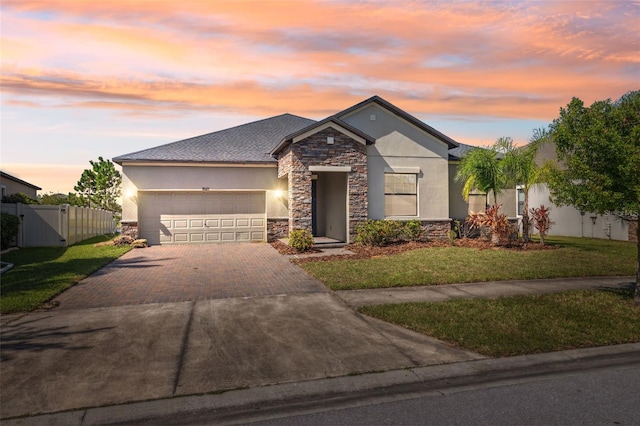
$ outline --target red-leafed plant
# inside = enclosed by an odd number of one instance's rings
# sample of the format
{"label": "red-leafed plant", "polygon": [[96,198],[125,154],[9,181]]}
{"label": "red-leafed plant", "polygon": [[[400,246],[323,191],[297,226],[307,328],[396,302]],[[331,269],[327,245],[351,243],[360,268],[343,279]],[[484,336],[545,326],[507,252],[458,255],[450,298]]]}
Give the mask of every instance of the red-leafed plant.
{"label": "red-leafed plant", "polygon": [[542,205],[537,208],[531,208],[530,212],[532,216],[535,228],[538,230],[540,237],[540,241],[543,246],[545,243],[544,238],[553,223],[550,219],[549,214],[551,209]]}
{"label": "red-leafed plant", "polygon": [[491,230],[491,242],[494,244],[506,244],[509,240],[511,229],[508,219],[505,214],[500,214],[499,210],[502,205],[494,205],[487,208],[486,212],[482,213],[473,213],[465,220],[474,228],[481,229],[488,226]]}

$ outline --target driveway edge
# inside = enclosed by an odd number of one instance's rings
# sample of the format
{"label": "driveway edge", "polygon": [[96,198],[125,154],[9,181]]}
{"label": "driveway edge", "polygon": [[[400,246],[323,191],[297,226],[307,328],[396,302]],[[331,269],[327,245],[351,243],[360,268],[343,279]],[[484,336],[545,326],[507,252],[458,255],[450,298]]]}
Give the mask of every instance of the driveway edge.
{"label": "driveway edge", "polygon": [[556,372],[582,371],[594,368],[640,362],[640,342],[620,345],[570,350],[541,354],[476,360],[456,363],[332,378],[227,391],[223,393],[178,397],[35,416],[2,420],[4,425],[56,424],[83,425],[125,423],[152,423],[178,421],[194,416],[205,416],[209,414],[218,421],[228,420],[259,408],[262,413],[269,409],[280,409],[292,406],[321,406],[328,402],[347,401],[355,399],[429,393],[442,394],[453,388],[469,388],[481,383],[494,382],[500,383],[516,381],[523,378],[547,375]]}

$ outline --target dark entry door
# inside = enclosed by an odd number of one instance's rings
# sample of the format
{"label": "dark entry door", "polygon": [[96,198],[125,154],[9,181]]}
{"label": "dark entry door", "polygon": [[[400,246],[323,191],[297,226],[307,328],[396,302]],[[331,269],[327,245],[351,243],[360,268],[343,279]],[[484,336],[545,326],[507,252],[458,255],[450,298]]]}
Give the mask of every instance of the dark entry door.
{"label": "dark entry door", "polygon": [[311,217],[312,221],[312,234],[317,237],[317,180],[313,179],[311,182],[311,204],[312,213]]}

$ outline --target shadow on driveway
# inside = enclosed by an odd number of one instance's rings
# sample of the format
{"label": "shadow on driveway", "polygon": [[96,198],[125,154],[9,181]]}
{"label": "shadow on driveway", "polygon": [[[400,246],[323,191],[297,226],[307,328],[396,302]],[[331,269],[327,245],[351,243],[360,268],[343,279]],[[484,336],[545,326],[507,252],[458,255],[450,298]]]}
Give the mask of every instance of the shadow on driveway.
{"label": "shadow on driveway", "polygon": [[307,274],[267,244],[196,244],[190,245],[158,246],[132,250],[63,293],[53,301],[60,304],[56,309],[76,309],[156,303],[164,303],[231,298],[316,293],[326,292],[324,285]]}

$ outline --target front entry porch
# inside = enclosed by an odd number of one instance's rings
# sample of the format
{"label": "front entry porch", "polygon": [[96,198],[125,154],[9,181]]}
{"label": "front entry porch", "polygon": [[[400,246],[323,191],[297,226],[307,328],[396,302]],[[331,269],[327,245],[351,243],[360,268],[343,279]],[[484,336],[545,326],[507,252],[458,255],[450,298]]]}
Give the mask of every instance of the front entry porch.
{"label": "front entry porch", "polygon": [[344,172],[316,172],[311,175],[311,194],[312,210],[311,214],[312,224],[312,234],[317,239],[316,244],[341,243],[348,241],[348,215],[347,211],[348,199],[348,173]]}

